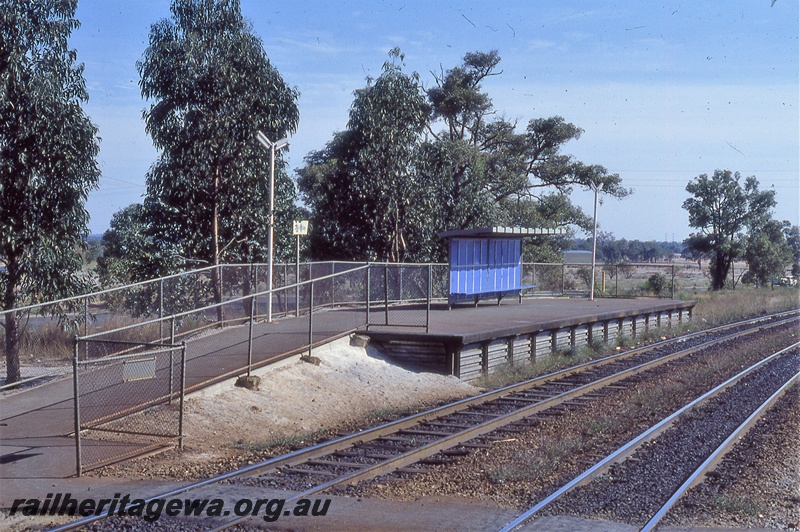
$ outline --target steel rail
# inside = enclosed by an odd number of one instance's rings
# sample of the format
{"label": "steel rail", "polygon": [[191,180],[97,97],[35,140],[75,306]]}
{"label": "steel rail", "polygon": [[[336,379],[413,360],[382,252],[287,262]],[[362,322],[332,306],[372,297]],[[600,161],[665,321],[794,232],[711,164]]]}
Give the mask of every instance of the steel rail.
{"label": "steel rail", "polygon": [[678,500],[682,496],[693,487],[703,482],[705,474],[715,469],[722,459],[734,446],[739,439],[745,436],[752,427],[793,384],[800,381],[800,371],[794,375],[748,417],[740,426],[735,429],[717,449],[713,451],[705,461],[699,466],[651,519],[642,527],[641,532],[650,532],[662,520]]}
{"label": "steel rail", "polygon": [[500,532],[509,532],[527,521],[534,515],[562,496],[576,487],[587,483],[595,477],[604,473],[614,464],[619,463],[635,453],[642,444],[658,436],[671,427],[679,417],[701,403],[721,393],[737,383],[742,378],[778,357],[789,351],[800,347],[800,342],[797,342],[752,365],[691,402],[636,437],[591,467],[526,511],[500,530]]}
{"label": "steel rail", "polygon": [[[459,438],[463,433],[455,433],[450,445],[452,447],[497,428],[570,400],[622,379],[627,378],[667,362],[722,342],[757,332],[764,329],[757,324],[772,318],[786,318],[781,321],[770,323],[769,327],[778,326],[792,320],[797,311],[790,311],[729,324],[652,344],[567,368],[460,400],[353,434],[344,436],[216,476],[149,498],[146,502],[156,499],[171,497],[182,493],[241,476],[254,474],[300,464],[351,447],[354,442],[369,442],[429,420],[439,418],[465,410],[475,405],[487,403],[527,389],[546,384],[558,379],[579,375],[585,371],[639,355],[648,351],[672,344],[680,343],[688,339],[748,324],[755,325],[752,329],[737,332],[728,336],[711,340],[652,361],[629,368],[595,382],[582,385],[510,413],[503,424],[498,418],[471,428],[469,437]],[[106,517],[108,513],[95,516],[91,516],[57,527],[54,531],[72,530]],[[325,489],[333,485],[361,480],[364,470],[360,470],[325,483]],[[423,458],[421,454],[432,450],[437,441],[413,451],[419,457],[408,464]],[[380,468],[373,476],[387,472],[392,469],[381,468],[382,462],[370,468]],[[317,492],[317,487],[298,495],[299,496]],[[404,462],[394,468],[408,465]],[[437,449],[429,454],[434,454],[442,449]],[[233,522],[223,526],[232,526]]]}

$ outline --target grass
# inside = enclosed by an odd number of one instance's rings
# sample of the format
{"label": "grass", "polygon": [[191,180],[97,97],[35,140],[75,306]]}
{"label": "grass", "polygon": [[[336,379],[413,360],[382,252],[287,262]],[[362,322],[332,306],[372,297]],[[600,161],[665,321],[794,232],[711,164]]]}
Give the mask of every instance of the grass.
{"label": "grass", "polygon": [[712,498],[709,504],[708,510],[713,514],[721,514],[725,513],[729,514],[738,515],[744,517],[758,517],[764,512],[758,503],[746,496],[738,495],[720,495]]}
{"label": "grass", "polygon": [[693,320],[698,328],[703,329],[758,316],[800,308],[800,290],[783,288],[777,290],[745,288],[733,291],[724,291],[697,293],[692,294],[684,293],[680,294],[680,299],[697,299],[697,304],[693,312]]}
{"label": "grass", "polygon": [[242,440],[237,441],[234,447],[245,451],[268,452],[272,453],[276,452],[281,453],[288,449],[308,443],[317,441],[325,432],[322,428],[315,431],[289,435],[280,435],[261,442],[246,442]]}

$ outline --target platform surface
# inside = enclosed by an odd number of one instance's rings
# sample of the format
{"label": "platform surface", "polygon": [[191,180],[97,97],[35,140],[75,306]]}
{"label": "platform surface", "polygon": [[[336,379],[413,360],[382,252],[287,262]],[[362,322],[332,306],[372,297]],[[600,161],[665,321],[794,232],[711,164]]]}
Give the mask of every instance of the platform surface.
{"label": "platform surface", "polygon": [[[445,307],[435,306],[431,312],[429,332],[419,328],[371,326],[365,334],[378,339],[402,338],[412,340],[442,340],[466,344],[521,334],[537,330],[547,330],[587,323],[618,319],[636,314],[651,313],[694,307],[695,302],[663,299],[623,299],[601,298],[593,301],[583,298],[523,298],[521,303],[514,298],[508,298],[499,305],[495,302],[485,301],[474,307],[468,304],[455,306],[450,312]],[[402,317],[395,315],[394,320],[403,323]],[[409,310],[408,313],[420,311]]]}

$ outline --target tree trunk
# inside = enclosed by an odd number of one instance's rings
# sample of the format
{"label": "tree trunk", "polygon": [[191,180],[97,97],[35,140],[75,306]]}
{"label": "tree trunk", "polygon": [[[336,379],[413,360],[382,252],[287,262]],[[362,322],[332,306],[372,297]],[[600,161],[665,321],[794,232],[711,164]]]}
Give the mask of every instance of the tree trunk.
{"label": "tree trunk", "polygon": [[6,384],[10,384],[19,381],[21,378],[19,358],[19,349],[18,322],[16,312],[8,312],[5,317],[5,338],[6,360],[7,369]]}
{"label": "tree trunk", "polygon": [[[18,317],[16,312],[8,312],[5,317],[5,351],[7,370],[6,384],[14,383],[21,379],[19,356],[19,341],[20,343]],[[11,256],[7,261],[5,293],[3,295],[3,310],[11,310],[16,306],[17,300],[15,289],[19,281],[18,269],[15,257]]]}
{"label": "tree trunk", "polygon": [[716,291],[724,289],[725,283],[729,268],[729,263],[727,260],[726,254],[722,252],[718,252],[715,257],[715,267],[712,280],[712,289]]}

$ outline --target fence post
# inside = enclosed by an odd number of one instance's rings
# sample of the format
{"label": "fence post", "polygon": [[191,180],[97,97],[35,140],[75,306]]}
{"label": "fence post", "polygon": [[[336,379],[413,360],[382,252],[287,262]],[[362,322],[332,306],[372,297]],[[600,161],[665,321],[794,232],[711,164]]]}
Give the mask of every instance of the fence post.
{"label": "fence post", "polygon": [[174,393],[174,388],[173,384],[174,378],[174,349],[170,348],[169,355],[169,383],[168,400],[168,404],[172,404]]}
{"label": "fence post", "polygon": [[370,323],[370,308],[371,274],[371,267],[368,261],[367,263],[366,274],[366,327],[368,330]]}
{"label": "fence post", "polygon": [[388,263],[384,263],[384,287],[385,319],[385,325],[389,326],[389,310],[388,306],[389,302],[389,294],[388,267]]}
{"label": "fence post", "polygon": [[671,298],[675,300],[675,266],[673,263],[671,266],[672,279],[671,288]]}
{"label": "fence post", "polygon": [[619,283],[619,278],[618,265],[615,265],[615,297],[619,297],[618,289]]}
{"label": "fence post", "polygon": [[403,277],[404,267],[401,265],[398,266],[399,274],[399,284],[398,303],[402,304],[403,302]]}
{"label": "fence post", "polygon": [[426,333],[429,333],[430,327],[430,313],[431,309],[432,287],[432,265],[428,263],[428,280],[427,293],[426,316],[426,324],[425,329]]}
{"label": "fence post", "polygon": [[186,362],[186,342],[183,340],[181,347],[181,378],[180,395],[179,418],[179,448],[183,450],[184,438],[184,431],[183,427],[184,415],[185,386]]}
{"label": "fence post", "polygon": [[[88,319],[89,315],[88,310],[88,296],[84,298],[84,336],[88,336]],[[89,357],[88,346],[88,342],[85,342],[85,358],[87,361]]]}
{"label": "fence post", "polygon": [[162,342],[164,338],[163,329],[163,322],[162,320],[164,316],[164,281],[162,277],[159,281],[159,312],[158,316],[160,321],[159,322],[159,338]]}
{"label": "fence post", "polygon": [[89,304],[88,301],[89,299],[87,295],[85,298],[84,296],[84,336],[88,336],[88,323],[89,313],[88,308]]}
{"label": "fence post", "polygon": [[331,281],[331,306],[334,306],[335,302],[335,288],[336,278],[332,276],[334,276],[336,272],[335,271],[335,262],[331,262],[331,276],[332,274]]}
{"label": "fence post", "polygon": [[562,296],[565,295],[565,282],[566,268],[566,264],[562,264],[562,277],[561,288]]}
{"label": "fence post", "polygon": [[81,450],[80,425],[80,414],[79,385],[78,367],[79,337],[75,334],[73,349],[73,378],[74,410],[74,425],[76,452],[76,476],[80,477],[82,473]]}
{"label": "fence post", "polygon": [[255,308],[255,297],[253,296],[250,300],[250,316],[248,338],[248,354],[247,371],[247,375],[250,376],[252,363],[253,341],[254,316]]}

